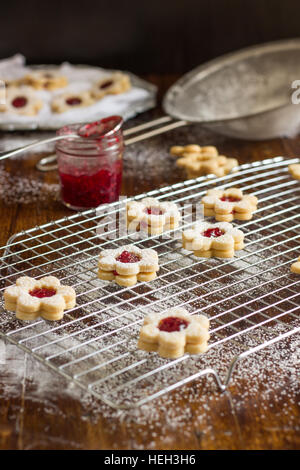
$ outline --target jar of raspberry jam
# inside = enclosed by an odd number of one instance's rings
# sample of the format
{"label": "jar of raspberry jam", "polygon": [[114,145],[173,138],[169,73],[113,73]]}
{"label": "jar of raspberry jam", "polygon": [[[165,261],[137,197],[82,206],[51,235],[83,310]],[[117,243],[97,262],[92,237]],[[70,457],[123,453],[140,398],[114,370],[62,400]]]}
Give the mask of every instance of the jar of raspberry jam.
{"label": "jar of raspberry jam", "polygon": [[[64,204],[71,209],[80,210],[95,208],[102,204],[117,201],[120,194],[122,178],[122,161],[124,145],[121,127],[123,122],[121,116],[112,116],[90,124],[76,124],[65,126],[57,131],[57,135],[65,135],[66,139],[59,140],[56,145],[56,150],[61,190],[61,197]],[[74,134],[79,136],[74,138]]]}

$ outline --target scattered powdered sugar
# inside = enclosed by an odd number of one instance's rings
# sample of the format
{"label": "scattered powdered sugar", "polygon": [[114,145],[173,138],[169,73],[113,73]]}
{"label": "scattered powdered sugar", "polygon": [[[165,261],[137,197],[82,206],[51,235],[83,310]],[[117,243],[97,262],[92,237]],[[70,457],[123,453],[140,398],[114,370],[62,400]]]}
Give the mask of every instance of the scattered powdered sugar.
{"label": "scattered powdered sugar", "polygon": [[59,184],[51,184],[40,181],[37,179],[31,179],[24,176],[13,175],[0,167],[0,200],[2,200],[5,205],[20,204],[28,204],[36,202],[44,202],[50,199],[58,200],[59,188]]}
{"label": "scattered powdered sugar", "polygon": [[[92,425],[97,428],[99,421],[104,425],[103,431],[108,438],[113,439],[113,448],[118,449],[121,441],[123,448],[134,449],[153,449],[157,448],[174,449],[178,443],[178,432],[180,432],[180,442],[195,448],[201,448],[202,443],[210,448],[217,448],[220,437],[227,435],[229,448],[255,448],[255,439],[252,435],[253,442],[245,440],[243,425],[245,409],[250,409],[254,420],[260,423],[262,431],[268,433],[270,424],[268,417],[271,408],[273,428],[278,427],[275,432],[284,432],[287,427],[295,432],[299,429],[296,416],[290,413],[291,407],[299,407],[299,335],[294,335],[252,355],[238,363],[232,377],[228,391],[222,394],[216,386],[211,376],[207,376],[203,379],[198,379],[136,409],[126,411],[114,410],[91,395],[83,391],[75,384],[70,383],[41,364],[10,345],[6,349],[6,365],[0,366],[3,387],[0,391],[0,398],[24,395],[25,406],[33,401],[40,409],[42,416],[55,415],[57,420],[69,419],[68,409],[78,402],[82,411],[80,429]],[[49,445],[55,438],[63,448],[77,448],[84,447],[84,436],[77,434],[74,428],[72,438],[60,437],[51,434],[51,429],[47,429],[33,440],[29,429],[24,428],[24,448],[40,448],[42,441]],[[224,354],[231,358],[238,352],[233,343],[220,346],[209,352],[221,377],[225,376]],[[272,330],[256,330],[246,338],[250,346],[264,341],[286,330],[282,325],[276,325]],[[216,429],[213,422],[221,416],[224,421],[223,430]],[[170,382],[170,378],[162,374],[157,379],[167,386]],[[173,371],[177,374],[184,370],[179,364]],[[283,427],[284,416],[290,419]],[[228,417],[229,412],[235,416],[234,420]],[[66,408],[61,406],[62,401],[66,403]]]}

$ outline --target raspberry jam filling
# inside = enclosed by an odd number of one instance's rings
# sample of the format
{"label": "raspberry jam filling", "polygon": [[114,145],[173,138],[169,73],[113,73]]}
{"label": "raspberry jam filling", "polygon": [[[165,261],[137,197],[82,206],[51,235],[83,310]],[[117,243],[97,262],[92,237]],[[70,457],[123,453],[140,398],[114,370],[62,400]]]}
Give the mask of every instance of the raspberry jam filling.
{"label": "raspberry jam filling", "polygon": [[164,213],[164,211],[163,211],[157,207],[148,207],[144,209],[144,212],[150,215],[163,215]]}
{"label": "raspberry jam filling", "polygon": [[113,81],[109,80],[110,81],[107,81],[103,83],[98,87],[101,89],[105,89],[109,87],[113,84]]}
{"label": "raspberry jam filling", "polygon": [[185,320],[177,317],[168,317],[163,319],[159,322],[159,323],[158,327],[160,331],[172,332],[177,331],[181,331],[188,327],[189,322]]}
{"label": "raspberry jam filling", "polygon": [[133,253],[131,253],[126,250],[125,250],[115,259],[123,263],[134,263],[140,261],[140,257],[137,255]]}
{"label": "raspberry jam filling", "polygon": [[222,234],[226,233],[217,227],[215,228],[211,228],[206,230],[201,234],[204,236],[210,238],[214,238],[224,235]]}
{"label": "raspberry jam filling", "polygon": [[110,165],[95,172],[90,172],[87,168],[86,172],[82,169],[64,167],[60,169],[59,176],[60,176],[62,196],[63,200],[68,204],[75,207],[90,208],[99,206],[100,204],[113,202],[117,200],[120,193],[122,178],[122,160],[118,160]]}
{"label": "raspberry jam filling", "polygon": [[31,294],[29,295],[40,298],[51,297],[55,295],[56,294],[56,290],[51,288],[36,288],[28,293]]}
{"label": "raspberry jam filling", "polygon": [[19,108],[24,107],[27,103],[28,101],[26,97],[20,96],[21,97],[16,97],[12,102],[12,106],[16,107],[14,108]]}
{"label": "raspberry jam filling", "polygon": [[71,106],[73,106],[81,104],[82,101],[81,98],[77,97],[71,97],[67,99],[66,98],[66,103]]}
{"label": "raspberry jam filling", "polygon": [[220,198],[221,201],[226,202],[238,202],[242,200],[239,198],[237,198],[229,196],[224,196]]}

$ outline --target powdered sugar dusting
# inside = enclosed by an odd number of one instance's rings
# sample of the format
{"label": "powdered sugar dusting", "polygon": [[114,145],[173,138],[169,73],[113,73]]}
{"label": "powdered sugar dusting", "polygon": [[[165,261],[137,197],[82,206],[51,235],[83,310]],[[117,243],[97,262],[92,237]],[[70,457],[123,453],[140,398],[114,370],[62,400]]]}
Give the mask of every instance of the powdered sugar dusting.
{"label": "powdered sugar dusting", "polygon": [[33,179],[23,176],[14,175],[1,168],[0,169],[0,200],[2,200],[5,205],[22,204],[29,204],[35,202],[41,202],[49,200],[59,200],[59,184],[51,184],[40,181],[37,179]]}
{"label": "powdered sugar dusting", "polygon": [[[68,407],[78,402],[82,410],[80,429],[84,429],[84,425],[97,427],[100,419],[106,423],[103,431],[108,438],[119,437],[113,440],[113,448],[118,450],[121,440],[123,448],[132,449],[174,449],[178,444],[178,433],[180,429],[180,440],[193,448],[205,446],[212,449],[218,448],[220,433],[228,438],[228,448],[255,448],[255,439],[245,442],[243,423],[245,410],[250,408],[253,419],[260,423],[263,432],[270,432],[266,427],[270,422],[268,418],[271,407],[274,425],[281,426],[285,416],[290,418],[286,425],[295,432],[299,430],[296,416],[291,415],[290,408],[299,406],[299,336],[295,335],[284,341],[276,344],[251,356],[239,363],[235,371],[228,391],[224,394],[220,393],[210,376],[199,379],[137,409],[128,411],[114,410],[73,384],[48,370],[45,366],[28,357],[26,362],[22,352],[9,345],[7,346],[6,365],[1,367],[1,374],[5,379],[5,387],[0,390],[0,397],[20,395],[20,382],[25,377],[24,386],[25,404],[32,402],[42,406],[41,413],[46,416],[55,414],[57,421],[68,419]],[[52,435],[50,429],[32,441],[32,436],[26,440],[25,430],[25,448],[39,448],[42,440],[49,445],[55,437],[64,448],[73,448],[84,447],[83,436],[78,435],[74,429],[72,439]],[[217,370],[223,377],[226,371],[224,364],[224,354],[232,358],[236,351],[234,345],[217,348],[211,353]],[[268,331],[258,330],[247,338],[250,344],[270,339],[273,335]],[[214,420],[221,417],[224,421],[224,428],[220,430],[215,429]],[[279,334],[284,331],[284,327],[276,325],[274,333]],[[66,404],[66,411],[60,406],[63,400]],[[280,427],[276,430],[284,433],[284,428]],[[229,419],[229,411],[235,418]],[[136,426],[140,429],[137,435]]]}

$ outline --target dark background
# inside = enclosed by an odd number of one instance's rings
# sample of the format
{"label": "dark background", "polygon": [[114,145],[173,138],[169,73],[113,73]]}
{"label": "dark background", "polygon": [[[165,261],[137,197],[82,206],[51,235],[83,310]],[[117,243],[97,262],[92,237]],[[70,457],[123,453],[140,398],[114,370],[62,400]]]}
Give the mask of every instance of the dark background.
{"label": "dark background", "polygon": [[245,46],[277,39],[300,36],[300,0],[122,0],[109,0],[53,1],[31,0],[23,1],[8,0],[1,1],[0,20],[0,59],[21,51],[27,58],[28,63],[59,63],[66,60],[76,63],[88,63],[107,67],[129,69],[139,74],[158,73],[182,74],[208,59]]}

